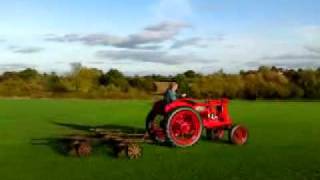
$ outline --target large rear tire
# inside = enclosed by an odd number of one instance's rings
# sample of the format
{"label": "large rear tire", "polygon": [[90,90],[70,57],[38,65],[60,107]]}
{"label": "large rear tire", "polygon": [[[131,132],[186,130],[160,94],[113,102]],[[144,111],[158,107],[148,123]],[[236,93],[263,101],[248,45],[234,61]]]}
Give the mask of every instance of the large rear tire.
{"label": "large rear tire", "polygon": [[165,121],[164,120],[164,116],[161,114],[151,111],[148,115],[146,121],[146,130],[148,133],[151,139],[158,143],[165,143],[166,139],[165,129],[164,125]]}
{"label": "large rear tire", "polygon": [[181,147],[188,147],[193,145],[198,142],[201,136],[202,132],[202,120],[198,112],[188,107],[180,107],[175,110],[169,114],[166,125],[166,132],[167,142],[172,145],[174,146]]}

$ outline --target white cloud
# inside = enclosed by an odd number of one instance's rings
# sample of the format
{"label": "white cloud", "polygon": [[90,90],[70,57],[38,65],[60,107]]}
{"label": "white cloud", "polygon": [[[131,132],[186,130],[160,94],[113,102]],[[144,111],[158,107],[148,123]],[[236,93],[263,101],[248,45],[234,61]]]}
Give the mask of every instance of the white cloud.
{"label": "white cloud", "polygon": [[[125,48],[140,49],[138,48],[156,49],[161,47],[153,44],[159,44],[172,39],[180,33],[184,29],[189,28],[192,26],[182,21],[164,21],[166,22],[159,23],[154,25],[148,26],[141,31],[137,33],[131,34],[127,36],[122,37],[113,35],[105,34],[90,34],[86,35],[72,34],[68,34],[61,36],[50,36],[45,39],[49,41],[64,42],[81,42],[87,45],[96,46],[96,45],[111,46],[119,48]],[[146,47],[143,45],[147,45]]]}
{"label": "white cloud", "polygon": [[309,51],[313,53],[320,53],[320,46],[305,46],[305,48]]}
{"label": "white cloud", "polygon": [[205,38],[199,37],[193,37],[180,40],[176,40],[171,46],[171,49],[177,49],[187,47],[195,47],[204,48],[209,47],[211,43],[216,42],[214,43],[219,42],[224,40],[224,39],[223,35],[218,35],[215,37],[209,37]]}
{"label": "white cloud", "polygon": [[22,47],[14,46],[10,46],[8,49],[12,50],[13,53],[24,54],[29,54],[38,53],[44,50],[43,48],[39,47]]}
{"label": "white cloud", "polygon": [[98,51],[96,55],[100,58],[107,59],[116,60],[120,61],[127,60],[131,61],[131,64],[134,64],[134,62],[147,62],[160,64],[171,65],[177,65],[193,63],[206,63],[210,62],[210,60],[188,53],[189,54],[183,53],[185,54],[171,54],[166,51],[134,50],[106,50],[102,51]]}

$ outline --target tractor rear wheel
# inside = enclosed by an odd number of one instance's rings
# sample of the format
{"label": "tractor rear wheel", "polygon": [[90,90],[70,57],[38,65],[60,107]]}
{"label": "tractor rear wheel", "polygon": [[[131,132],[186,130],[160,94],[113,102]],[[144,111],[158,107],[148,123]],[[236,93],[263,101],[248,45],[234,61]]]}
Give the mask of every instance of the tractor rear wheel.
{"label": "tractor rear wheel", "polygon": [[242,145],[246,143],[248,139],[248,134],[249,136],[247,128],[243,127],[245,126],[238,125],[234,125],[229,131],[229,138],[232,143],[238,145]]}
{"label": "tractor rear wheel", "polygon": [[164,116],[161,114],[151,111],[148,115],[146,121],[146,130],[148,133],[151,139],[159,143],[163,143],[167,140],[166,139],[164,120]]}
{"label": "tractor rear wheel", "polygon": [[223,139],[224,135],[224,130],[223,128],[219,128],[217,129],[206,129],[206,135],[208,140],[219,140]]}
{"label": "tractor rear wheel", "polygon": [[202,120],[198,112],[188,107],[180,107],[169,114],[167,121],[166,127],[166,131],[167,141],[172,145],[179,147],[187,147],[191,146],[196,143],[197,143],[201,136],[202,132]]}

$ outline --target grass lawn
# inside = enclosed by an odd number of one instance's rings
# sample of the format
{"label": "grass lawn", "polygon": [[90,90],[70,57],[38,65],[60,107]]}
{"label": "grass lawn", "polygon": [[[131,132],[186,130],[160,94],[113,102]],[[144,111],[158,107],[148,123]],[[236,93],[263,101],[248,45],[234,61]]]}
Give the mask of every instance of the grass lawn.
{"label": "grass lawn", "polygon": [[74,100],[12,100],[2,99],[0,105],[0,180],[7,180],[52,180],[66,179],[70,180],[127,179],[147,180],[158,179],[164,180],[169,179],[222,179],[231,180],[242,179],[246,180],[253,179],[288,179],[292,180],[315,179],[320,180],[320,102],[276,102],[260,101],[256,102],[236,101],[231,102],[230,111],[235,122],[240,122],[248,127],[250,134],[249,144],[240,147],[220,142],[215,143],[203,140],[193,147],[184,149],[164,147],[153,145],[144,145],[144,156],[138,160],[117,159],[111,156],[107,149],[103,147],[99,148],[89,158],[80,158],[64,156],[57,152],[51,145],[32,145],[32,139],[52,138],[80,131],[70,126],[57,125],[59,123],[68,124],[78,128],[91,126],[114,125],[121,125],[144,128],[144,119],[151,105],[150,101],[123,101],[112,100],[102,101]]}

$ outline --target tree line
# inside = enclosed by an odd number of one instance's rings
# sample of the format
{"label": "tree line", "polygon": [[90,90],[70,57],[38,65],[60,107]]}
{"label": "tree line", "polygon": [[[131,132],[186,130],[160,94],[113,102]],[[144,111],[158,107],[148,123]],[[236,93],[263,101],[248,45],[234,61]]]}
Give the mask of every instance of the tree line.
{"label": "tree line", "polygon": [[274,67],[268,67],[264,66],[260,67],[256,70],[241,71],[236,74],[232,74],[224,73],[222,70],[206,75],[190,70],[174,76],[153,75],[143,76],[126,76],[117,69],[111,69],[106,72],[93,68],[84,67],[79,64],[73,64],[71,72],[63,75],[59,75],[55,73],[39,73],[37,70],[29,68],[18,72],[6,72],[0,75],[0,97],[7,97],[58,98],[130,98],[138,99],[143,98],[149,98],[157,92],[157,87],[155,82],[167,82],[176,81],[180,86],[179,91],[186,93],[191,97],[198,98],[218,98],[223,97],[241,99],[320,99],[320,68],[316,69],[285,69]]}

